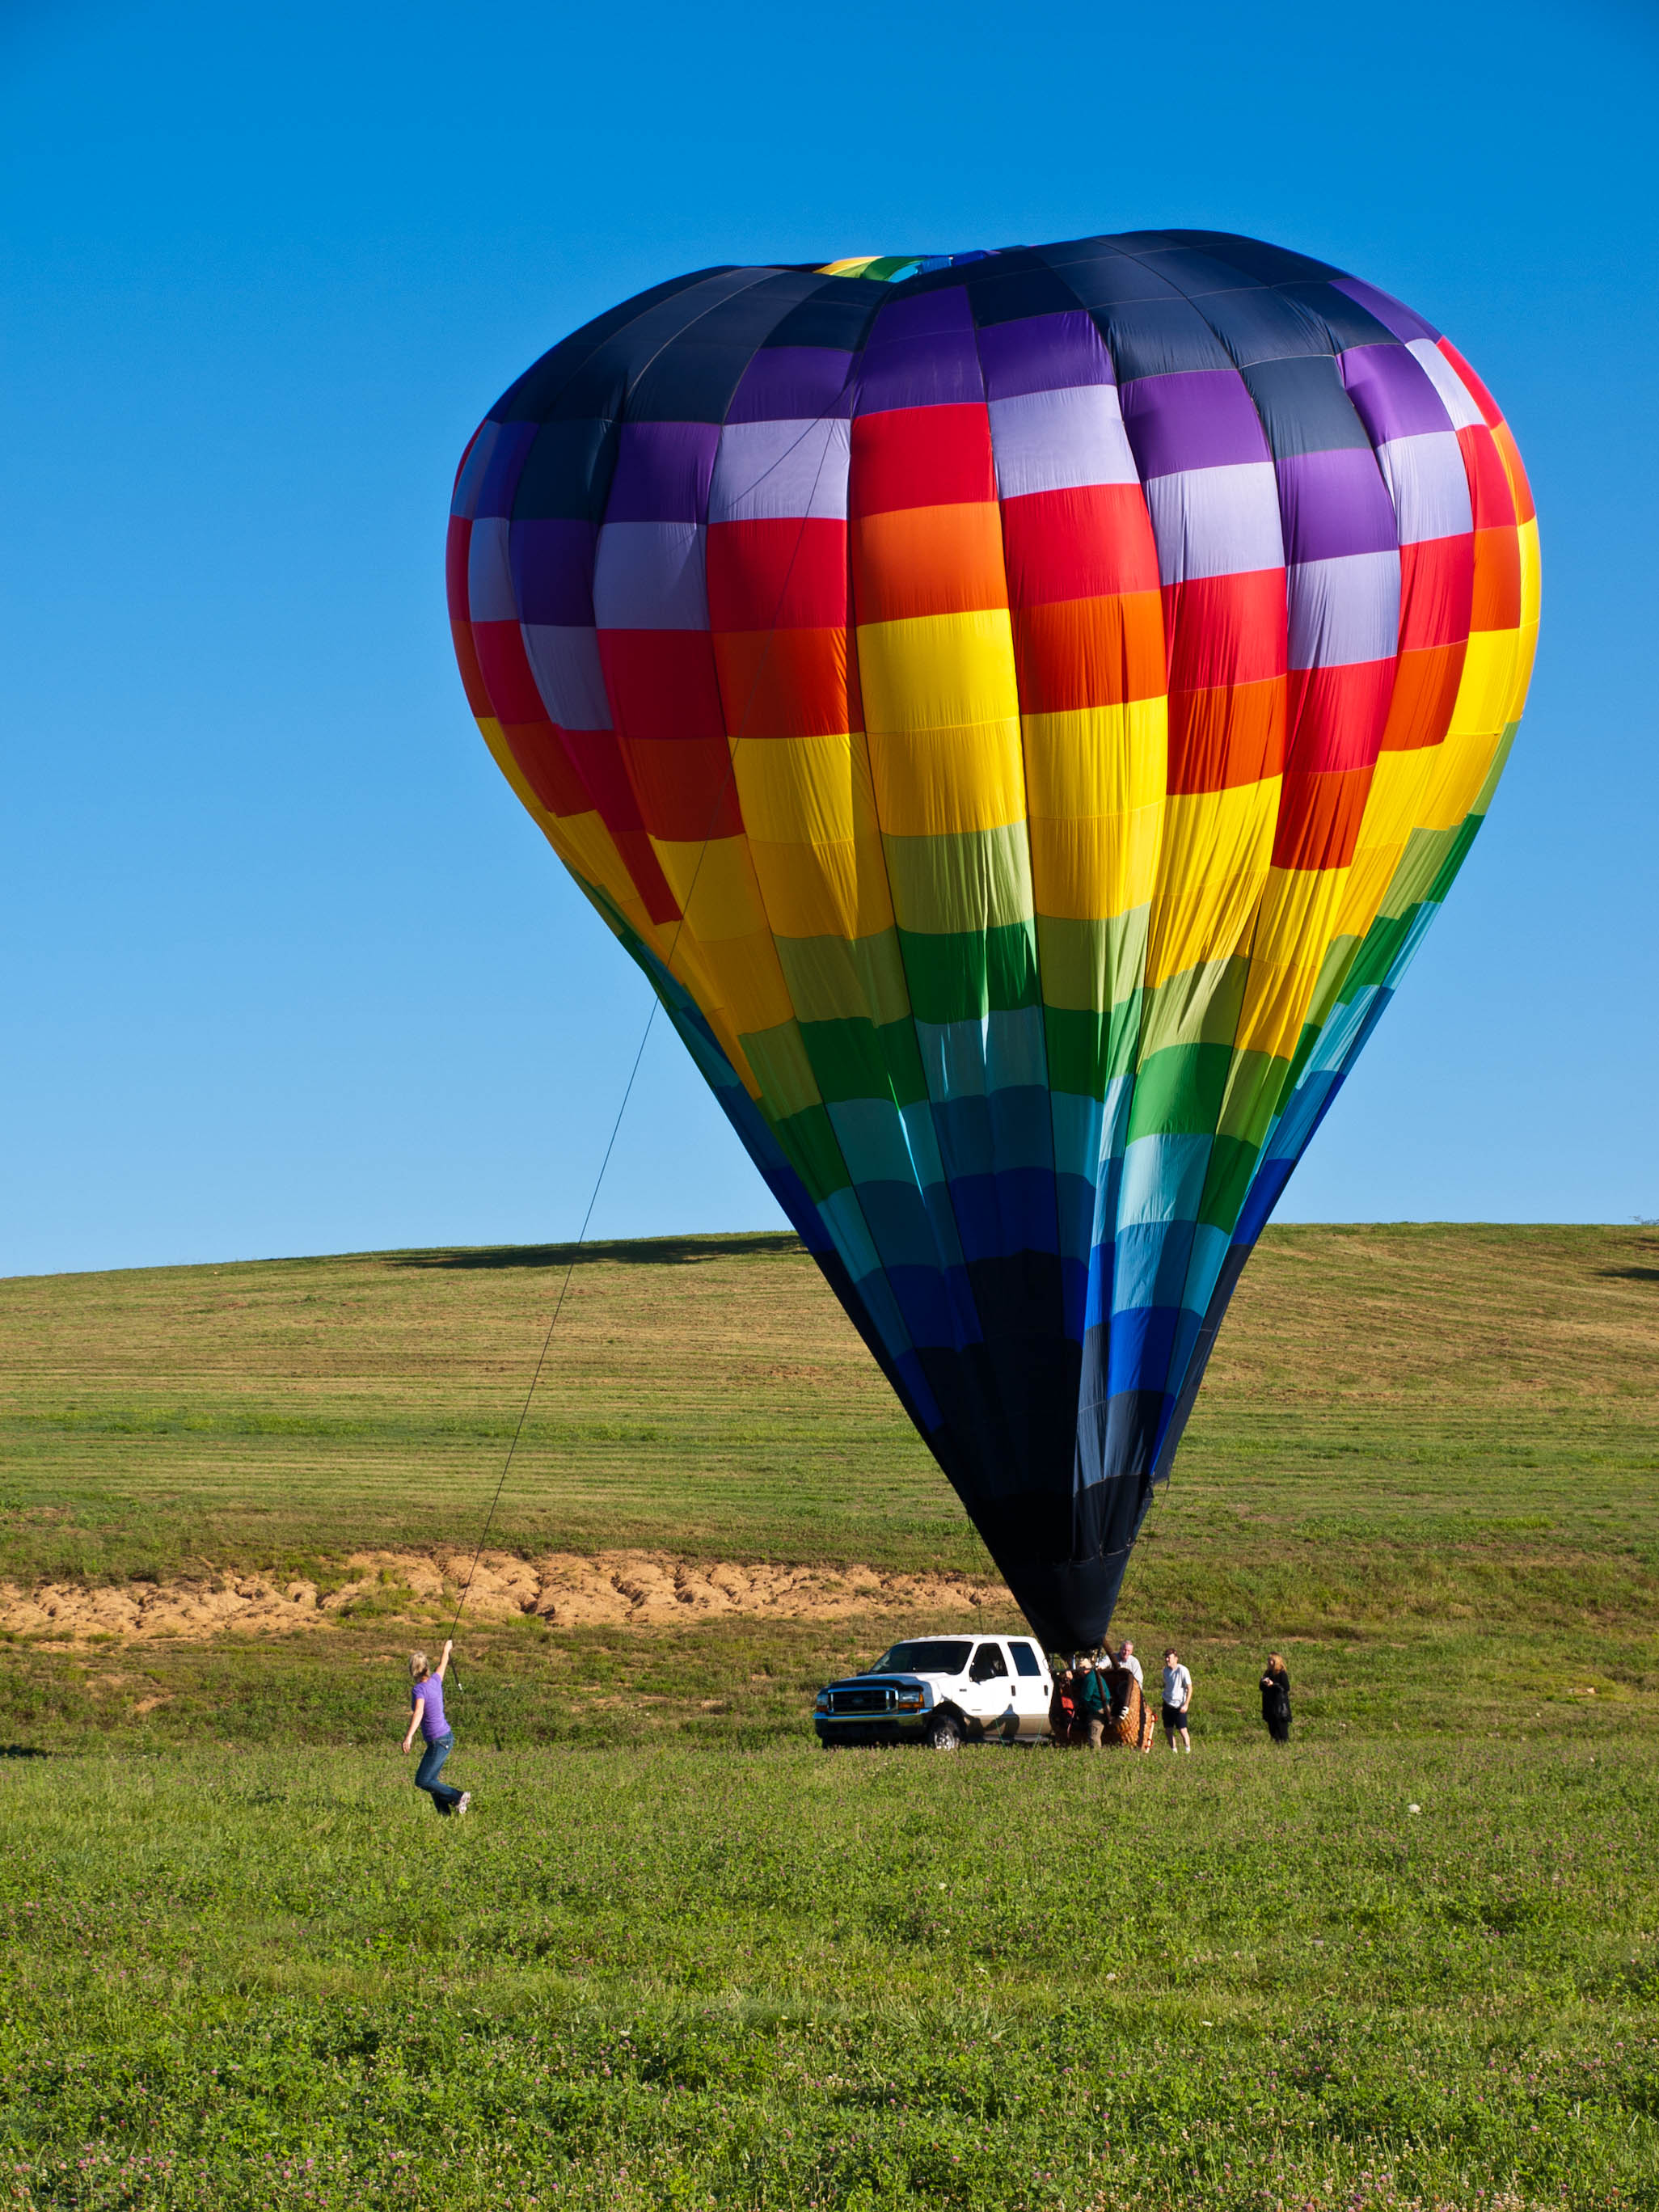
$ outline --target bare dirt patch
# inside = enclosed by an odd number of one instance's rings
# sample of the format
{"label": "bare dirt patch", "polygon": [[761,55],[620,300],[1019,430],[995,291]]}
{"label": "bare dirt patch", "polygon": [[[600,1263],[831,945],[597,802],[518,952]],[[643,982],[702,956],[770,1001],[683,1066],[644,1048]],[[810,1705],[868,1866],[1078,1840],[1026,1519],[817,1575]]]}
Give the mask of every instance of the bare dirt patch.
{"label": "bare dirt patch", "polygon": [[871,1612],[972,1613],[987,1606],[1008,1606],[1000,1584],[953,1574],[886,1572],[860,1565],[837,1569],[759,1563],[690,1562],[650,1550],[550,1554],[537,1560],[486,1552],[476,1565],[466,1553],[377,1550],[353,1553],[333,1571],[348,1577],[329,1591],[310,1579],[282,1582],[252,1572],[97,1586],[47,1583],[32,1589],[0,1583],[0,1631],[76,1643],[94,1639],[202,1641],[224,1633],[295,1632],[324,1628],[356,1612],[420,1619],[454,1601],[471,1575],[465,1615],[482,1622],[534,1615],[557,1627],[624,1625],[655,1626],[692,1619],[738,1615],[825,1621]]}

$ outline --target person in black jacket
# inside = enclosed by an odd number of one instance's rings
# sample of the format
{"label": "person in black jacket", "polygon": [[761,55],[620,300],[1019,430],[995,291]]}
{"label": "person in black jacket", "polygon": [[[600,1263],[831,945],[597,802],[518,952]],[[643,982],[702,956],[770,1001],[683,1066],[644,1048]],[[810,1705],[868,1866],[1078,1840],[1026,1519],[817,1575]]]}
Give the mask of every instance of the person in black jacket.
{"label": "person in black jacket", "polygon": [[1273,1742],[1288,1743],[1291,1717],[1289,1676],[1282,1655],[1271,1654],[1261,1682],[1262,1717]]}

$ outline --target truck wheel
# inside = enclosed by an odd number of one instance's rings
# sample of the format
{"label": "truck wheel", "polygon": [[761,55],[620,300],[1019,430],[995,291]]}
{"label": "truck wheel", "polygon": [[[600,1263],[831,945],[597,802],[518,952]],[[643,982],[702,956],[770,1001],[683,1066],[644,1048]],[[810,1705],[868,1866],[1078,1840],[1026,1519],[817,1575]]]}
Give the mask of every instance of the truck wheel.
{"label": "truck wheel", "polygon": [[932,1723],[927,1733],[926,1741],[929,1747],[937,1751],[955,1752],[960,1746],[963,1739],[960,1725],[953,1716],[948,1713],[941,1713]]}

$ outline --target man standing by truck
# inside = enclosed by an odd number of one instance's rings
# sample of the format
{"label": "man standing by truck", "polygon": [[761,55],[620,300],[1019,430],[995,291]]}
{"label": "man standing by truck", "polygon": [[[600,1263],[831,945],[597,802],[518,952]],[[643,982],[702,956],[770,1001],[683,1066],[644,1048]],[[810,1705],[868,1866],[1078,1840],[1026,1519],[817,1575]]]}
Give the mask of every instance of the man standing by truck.
{"label": "man standing by truck", "polygon": [[1192,1677],[1173,1648],[1165,1650],[1162,1686],[1163,1722],[1170,1750],[1176,1751],[1177,1734],[1185,1753],[1190,1754],[1191,1747],[1188,1723],[1192,1688]]}

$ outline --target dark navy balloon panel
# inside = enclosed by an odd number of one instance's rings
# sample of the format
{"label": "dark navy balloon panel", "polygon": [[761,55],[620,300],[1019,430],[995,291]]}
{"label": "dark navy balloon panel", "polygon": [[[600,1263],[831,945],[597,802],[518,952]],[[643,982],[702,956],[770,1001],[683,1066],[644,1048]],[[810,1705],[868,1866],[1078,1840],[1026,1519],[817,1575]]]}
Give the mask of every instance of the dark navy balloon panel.
{"label": "dark navy balloon panel", "polygon": [[640,295],[554,347],[490,410],[459,471],[447,561],[455,647],[479,726],[523,804],[652,981],[741,1139],[971,1514],[1034,1628],[1054,1646],[1103,1634],[1154,1483],[1168,1470],[1242,1263],[1397,983],[1481,821],[1521,714],[1538,625],[1537,526],[1515,442],[1482,384],[1447,340],[1385,294],[1307,258],[1230,236],[1168,232],[965,255],[704,270]]}

